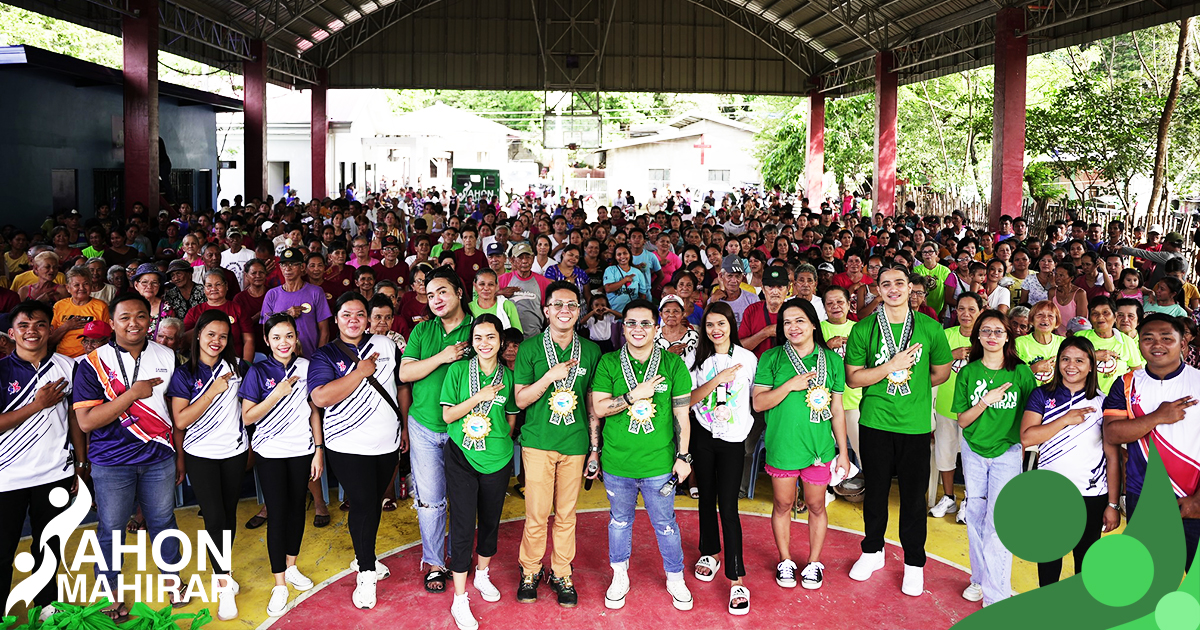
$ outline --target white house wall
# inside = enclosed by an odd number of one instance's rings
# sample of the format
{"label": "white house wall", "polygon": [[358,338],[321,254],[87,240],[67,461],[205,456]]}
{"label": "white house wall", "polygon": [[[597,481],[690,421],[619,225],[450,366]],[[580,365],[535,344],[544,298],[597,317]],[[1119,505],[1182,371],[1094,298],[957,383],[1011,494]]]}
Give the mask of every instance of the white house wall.
{"label": "white house wall", "polygon": [[[682,190],[689,187],[694,191],[731,190],[760,179],[756,161],[753,157],[753,133],[706,120],[685,127],[686,132],[699,131],[703,133],[704,143],[712,146],[704,150],[704,164],[701,166],[701,150],[692,146],[699,143],[701,135],[648,143],[630,147],[608,150],[605,173],[609,193],[614,195],[617,188],[632,190],[639,204],[649,197],[652,184],[649,177],[650,169],[670,169],[669,187],[673,190]],[[709,170],[714,171],[729,170],[729,182],[709,181]],[[660,184],[660,198],[667,194]]]}

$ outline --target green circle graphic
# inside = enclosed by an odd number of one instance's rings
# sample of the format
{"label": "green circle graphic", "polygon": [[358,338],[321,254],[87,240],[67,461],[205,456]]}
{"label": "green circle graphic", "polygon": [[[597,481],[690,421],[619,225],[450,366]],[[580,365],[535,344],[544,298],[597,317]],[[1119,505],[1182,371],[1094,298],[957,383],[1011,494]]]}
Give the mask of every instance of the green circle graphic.
{"label": "green circle graphic", "polygon": [[1177,590],[1162,597],[1156,607],[1155,620],[1160,630],[1197,630],[1200,626],[1200,602],[1191,594]]}
{"label": "green circle graphic", "polygon": [[1153,580],[1154,561],[1149,551],[1141,541],[1124,534],[1117,534],[1103,537],[1089,549],[1083,561],[1082,575],[1085,588],[1094,599],[1108,606],[1121,607],[1136,603],[1149,591]]}
{"label": "green circle graphic", "polygon": [[1076,486],[1060,473],[1044,470],[1034,470],[1016,476],[1005,485],[996,500],[994,521],[997,534],[1007,549],[1017,557],[1032,562],[1045,562],[1061,558],[1071,551],[1079,541],[1086,525],[1086,511],[1083,499]]}

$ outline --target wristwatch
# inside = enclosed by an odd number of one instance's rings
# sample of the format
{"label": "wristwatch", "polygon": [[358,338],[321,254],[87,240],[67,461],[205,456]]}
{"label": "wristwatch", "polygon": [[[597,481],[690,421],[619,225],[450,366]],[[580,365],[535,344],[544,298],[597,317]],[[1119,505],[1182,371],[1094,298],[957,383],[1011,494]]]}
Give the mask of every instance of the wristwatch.
{"label": "wristwatch", "polygon": [[1110,502],[1108,504],[1107,502],[1107,507],[1116,510],[1120,511],[1120,507],[1119,504]]}
{"label": "wristwatch", "polygon": [[589,446],[589,452],[591,453],[595,453],[599,454],[601,451],[599,446]]}
{"label": "wristwatch", "polygon": [[690,465],[693,463],[693,456],[689,453],[676,453],[676,459],[684,462]]}

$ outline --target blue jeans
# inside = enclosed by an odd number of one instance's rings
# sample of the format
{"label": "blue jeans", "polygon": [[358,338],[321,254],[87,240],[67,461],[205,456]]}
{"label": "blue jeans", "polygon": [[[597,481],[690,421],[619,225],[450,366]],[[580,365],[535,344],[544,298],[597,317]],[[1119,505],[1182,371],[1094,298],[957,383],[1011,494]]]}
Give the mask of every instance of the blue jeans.
{"label": "blue jeans", "polygon": [[448,433],[435,433],[410,416],[408,424],[409,450],[414,488],[414,501],[417,509],[422,545],[422,563],[437,567],[446,567],[446,542],[448,521],[445,464],[443,447],[448,440]]}
{"label": "blue jeans", "polygon": [[[137,504],[141,507],[151,543],[160,532],[177,528],[175,516],[175,460],[171,456],[160,462],[146,465],[92,466],[92,478],[94,483],[98,516],[97,537],[100,551],[107,562],[111,564],[114,533],[120,537],[119,543],[124,544],[126,539],[125,526]],[[180,558],[180,543],[175,537],[165,537],[162,546],[162,559],[169,564],[179,563]],[[115,595],[120,598],[116,590],[119,571],[110,566],[108,571],[100,571],[97,564],[96,576],[106,578]],[[178,571],[165,571],[161,573],[178,575]],[[152,552],[148,545],[146,553]]]}
{"label": "blue jeans", "polygon": [[669,581],[683,579],[683,556],[680,535],[674,512],[674,492],[665,498],[658,491],[670,477],[669,473],[653,477],[637,479],[622,477],[604,472],[604,485],[610,502],[609,545],[610,564],[627,566],[632,550],[632,530],[638,494],[641,492],[647,513],[655,530],[665,573]]}
{"label": "blue jeans", "polygon": [[960,442],[967,498],[965,519],[968,533],[970,563],[972,572],[971,583],[981,585],[983,590],[983,602],[986,607],[1011,596],[1012,554],[1005,547],[996,533],[994,517],[995,502],[1005,484],[1022,472],[1022,448],[1020,444],[1015,444],[1002,454],[994,458],[986,458],[974,453],[965,438]]}

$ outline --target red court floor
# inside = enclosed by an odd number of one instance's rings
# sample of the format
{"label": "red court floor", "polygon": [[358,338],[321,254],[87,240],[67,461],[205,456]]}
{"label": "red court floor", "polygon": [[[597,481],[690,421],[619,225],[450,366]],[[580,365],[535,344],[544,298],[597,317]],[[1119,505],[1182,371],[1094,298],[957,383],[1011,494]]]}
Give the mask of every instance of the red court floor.
{"label": "red court floor", "polygon": [[[519,573],[516,557],[524,520],[516,519],[501,525],[498,554],[492,563],[492,579],[502,593],[501,601],[489,604],[481,600],[468,579],[468,590],[481,630],[569,629],[770,628],[931,630],[946,629],[981,606],[962,599],[961,592],[968,584],[968,574],[960,567],[931,556],[925,567],[925,594],[914,599],[899,592],[903,567],[900,547],[890,543],[886,547],[887,565],[865,584],[849,580],[848,571],[859,554],[860,533],[829,528],[822,560],[826,567],[824,586],[820,590],[782,589],[773,582],[777,559],[768,516],[742,514],[747,584],[752,593],[750,615],[735,617],[726,613],[729,587],[721,569],[715,581],[706,584],[693,578],[692,567],[699,556],[697,514],[694,510],[676,509],[683,539],[686,578],[696,603],[692,611],[682,612],[672,608],[654,533],[643,510],[637,511],[630,573],[632,588],[623,610],[606,610],[602,598],[611,576],[607,556],[607,510],[579,512],[574,580],[581,601],[575,609],[559,608],[548,585],[541,585],[537,604],[519,604],[514,600]],[[347,571],[319,585],[283,616],[259,628],[291,629],[334,628],[341,630],[389,628],[455,629],[450,613],[451,594],[425,594],[421,580],[419,543],[399,549],[384,560],[392,577],[379,583],[377,608],[365,612],[351,606],[354,576]],[[806,523],[792,522],[792,550],[799,566],[804,567],[808,549]]]}

